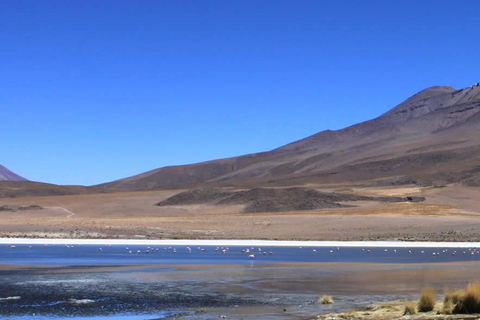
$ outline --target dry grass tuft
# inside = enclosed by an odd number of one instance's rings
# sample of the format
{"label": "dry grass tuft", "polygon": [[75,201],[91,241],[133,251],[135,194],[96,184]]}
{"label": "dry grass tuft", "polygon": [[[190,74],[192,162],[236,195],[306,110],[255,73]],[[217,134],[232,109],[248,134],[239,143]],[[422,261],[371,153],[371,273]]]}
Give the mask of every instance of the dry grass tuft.
{"label": "dry grass tuft", "polygon": [[435,292],[433,287],[426,287],[421,290],[420,297],[418,303],[418,311],[421,312],[428,312],[433,310],[435,306],[436,302]]}
{"label": "dry grass tuft", "polygon": [[444,298],[442,312],[444,314],[451,314],[453,313],[455,308],[462,299],[464,292],[463,290],[445,290],[444,294]]}
{"label": "dry grass tuft", "polygon": [[450,302],[455,305],[462,299],[464,292],[463,290],[445,290],[444,295],[444,303]]}
{"label": "dry grass tuft", "polygon": [[454,313],[464,313],[468,314],[473,313],[480,313],[480,283],[476,282],[477,283],[472,283],[468,284],[464,291],[459,294],[460,296],[452,311]]}
{"label": "dry grass tuft", "polygon": [[407,301],[406,303],[405,301],[405,308],[403,316],[404,315],[413,315],[417,313],[416,306],[417,305],[412,302]]}
{"label": "dry grass tuft", "polygon": [[449,315],[453,314],[453,310],[455,307],[455,305],[449,300],[445,301],[444,302],[440,313],[443,314]]}
{"label": "dry grass tuft", "polygon": [[322,304],[333,304],[334,302],[331,296],[327,295],[324,295],[318,299],[318,302]]}

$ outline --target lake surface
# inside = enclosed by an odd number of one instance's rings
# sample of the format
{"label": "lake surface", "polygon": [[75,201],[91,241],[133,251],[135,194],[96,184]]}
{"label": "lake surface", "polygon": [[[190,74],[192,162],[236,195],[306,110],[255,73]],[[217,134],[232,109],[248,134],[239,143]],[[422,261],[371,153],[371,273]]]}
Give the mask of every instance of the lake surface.
{"label": "lake surface", "polygon": [[[319,247],[188,246],[17,244],[0,244],[0,317],[8,319],[171,319],[210,319],[224,316],[230,319],[307,319],[319,313],[343,310],[376,302],[403,299],[415,299],[421,287],[431,285],[441,289],[448,287],[456,288],[480,277],[480,251],[475,248],[421,248],[397,247],[393,248]],[[321,305],[316,300],[323,294],[333,295],[334,305]]]}
{"label": "lake surface", "polygon": [[[258,247],[236,246],[225,247],[217,246],[150,246],[90,245],[35,245],[17,244],[7,245],[0,245],[0,262],[11,264],[56,265],[104,265],[147,264],[248,264],[266,264],[285,262],[340,262],[363,263],[424,263],[480,260],[480,248],[395,248],[319,247]],[[252,253],[254,257],[249,257]]]}

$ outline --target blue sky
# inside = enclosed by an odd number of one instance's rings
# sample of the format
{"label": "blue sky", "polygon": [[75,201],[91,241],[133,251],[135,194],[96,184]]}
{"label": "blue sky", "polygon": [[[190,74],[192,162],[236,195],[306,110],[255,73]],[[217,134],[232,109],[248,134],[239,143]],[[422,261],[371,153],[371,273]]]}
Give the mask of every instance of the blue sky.
{"label": "blue sky", "polygon": [[433,85],[448,85],[461,88],[480,81],[479,1],[356,1],[279,1],[199,1],[1,0],[0,5],[0,97],[1,133],[0,163],[30,180],[61,184],[91,185],[125,177],[163,166],[184,164],[269,150],[326,129],[339,129],[380,115],[420,90]]}

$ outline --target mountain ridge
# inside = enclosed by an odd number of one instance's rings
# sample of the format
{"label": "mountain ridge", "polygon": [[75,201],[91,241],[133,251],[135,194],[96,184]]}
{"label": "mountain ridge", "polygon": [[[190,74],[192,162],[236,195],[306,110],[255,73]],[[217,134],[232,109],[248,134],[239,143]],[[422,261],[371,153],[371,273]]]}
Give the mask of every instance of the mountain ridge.
{"label": "mountain ridge", "polygon": [[304,138],[268,151],[184,165],[162,167],[118,180],[88,187],[76,186],[60,186],[28,181],[0,165],[0,197],[35,195],[57,195],[94,193],[101,192],[191,188],[205,186],[246,188],[261,187],[276,187],[315,184],[343,184],[388,185],[414,184],[421,185],[443,185],[451,183],[458,183],[475,186],[480,185],[480,83],[459,90],[448,86],[436,86],[427,88],[415,94],[393,108],[375,118],[337,130],[324,130]]}

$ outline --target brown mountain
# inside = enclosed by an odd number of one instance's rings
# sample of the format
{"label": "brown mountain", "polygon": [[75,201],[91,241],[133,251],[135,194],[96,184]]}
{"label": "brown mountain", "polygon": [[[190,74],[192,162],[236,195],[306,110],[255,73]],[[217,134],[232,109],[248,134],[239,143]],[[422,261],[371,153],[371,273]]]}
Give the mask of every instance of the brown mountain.
{"label": "brown mountain", "polygon": [[327,183],[358,182],[385,185],[403,184],[436,185],[457,182],[469,185],[479,185],[480,179],[480,83],[460,90],[445,86],[438,86],[425,89],[377,118],[336,131],[323,131],[301,140],[286,145],[271,151],[189,165],[160,168],[131,177],[96,186],[102,190],[134,190],[141,189],[191,187],[207,184],[222,186],[235,186],[239,187],[300,185],[307,183]]}
{"label": "brown mountain", "polygon": [[5,166],[0,165],[0,181],[27,181],[26,179],[16,174],[4,167]]}

